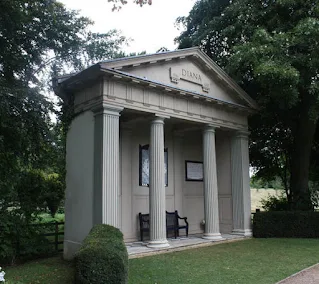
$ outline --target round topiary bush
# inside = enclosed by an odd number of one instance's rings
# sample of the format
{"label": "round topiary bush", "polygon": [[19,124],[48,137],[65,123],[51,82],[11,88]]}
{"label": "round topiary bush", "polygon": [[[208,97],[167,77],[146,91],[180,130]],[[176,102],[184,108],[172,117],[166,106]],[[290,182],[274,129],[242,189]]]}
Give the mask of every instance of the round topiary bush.
{"label": "round topiary bush", "polygon": [[75,267],[76,265],[75,280],[77,284],[122,284],[127,283],[128,277],[128,256],[122,233],[117,229],[108,225],[101,224],[94,226],[82,245],[75,257]]}

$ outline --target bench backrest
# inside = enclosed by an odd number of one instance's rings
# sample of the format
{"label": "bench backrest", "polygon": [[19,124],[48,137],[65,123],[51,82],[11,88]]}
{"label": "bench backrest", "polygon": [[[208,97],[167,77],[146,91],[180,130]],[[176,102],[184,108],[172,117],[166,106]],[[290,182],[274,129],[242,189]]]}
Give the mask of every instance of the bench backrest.
{"label": "bench backrest", "polygon": [[[170,212],[166,211],[166,226],[168,227],[179,226],[178,217],[178,212],[177,210],[174,212]],[[147,229],[149,229],[149,225],[150,219],[149,214],[145,214],[139,213],[139,216],[140,228]]]}
{"label": "bench backrest", "polygon": [[176,212],[167,212],[166,210],[166,226],[169,227],[175,227],[177,224],[177,219]]}
{"label": "bench backrest", "polygon": [[144,228],[145,229],[149,228],[149,214],[145,214],[139,213],[139,216],[140,228]]}

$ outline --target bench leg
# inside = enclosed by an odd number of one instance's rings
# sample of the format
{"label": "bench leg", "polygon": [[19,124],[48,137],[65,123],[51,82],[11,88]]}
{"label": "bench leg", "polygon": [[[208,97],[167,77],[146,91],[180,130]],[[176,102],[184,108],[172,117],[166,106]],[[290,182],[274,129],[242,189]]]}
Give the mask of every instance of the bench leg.
{"label": "bench leg", "polygon": [[188,237],[188,227],[186,227],[186,237]]}
{"label": "bench leg", "polygon": [[143,241],[143,231],[141,229],[140,233],[142,243]]}

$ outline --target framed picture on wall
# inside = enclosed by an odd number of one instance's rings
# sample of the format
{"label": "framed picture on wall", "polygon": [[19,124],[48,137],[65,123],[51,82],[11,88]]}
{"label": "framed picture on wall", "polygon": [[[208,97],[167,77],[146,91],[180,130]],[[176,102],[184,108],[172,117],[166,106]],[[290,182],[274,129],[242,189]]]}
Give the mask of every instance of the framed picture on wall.
{"label": "framed picture on wall", "polygon": [[186,181],[203,181],[203,162],[195,161],[185,161],[185,175]]}

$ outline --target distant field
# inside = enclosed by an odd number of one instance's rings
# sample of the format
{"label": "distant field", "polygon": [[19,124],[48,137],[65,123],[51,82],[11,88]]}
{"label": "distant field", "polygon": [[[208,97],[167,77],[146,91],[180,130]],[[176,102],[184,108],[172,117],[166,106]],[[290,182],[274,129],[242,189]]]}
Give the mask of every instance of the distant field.
{"label": "distant field", "polygon": [[280,196],[283,192],[282,190],[268,189],[253,189],[252,187],[251,192],[251,210],[254,211],[258,208],[262,210],[261,200],[264,199],[265,199],[269,196],[267,195],[273,195]]}

